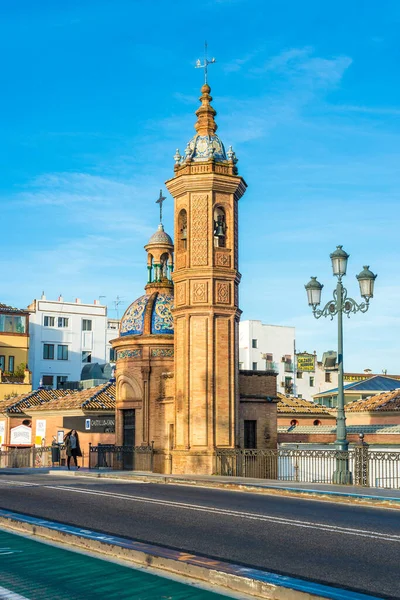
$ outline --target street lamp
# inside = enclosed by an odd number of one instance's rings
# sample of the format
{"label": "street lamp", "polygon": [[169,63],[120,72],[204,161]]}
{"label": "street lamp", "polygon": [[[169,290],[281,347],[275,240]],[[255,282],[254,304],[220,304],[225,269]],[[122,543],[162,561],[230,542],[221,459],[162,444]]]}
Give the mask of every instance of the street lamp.
{"label": "street lamp", "polygon": [[336,250],[330,254],[332,263],[333,275],[337,277],[337,284],[333,294],[333,298],[321,309],[317,308],[320,304],[323,285],[317,281],[316,277],[312,277],[310,281],[305,287],[308,299],[308,303],[312,308],[314,317],[318,319],[323,316],[333,318],[337,313],[338,317],[338,396],[337,404],[336,437],[335,446],[338,451],[336,469],[333,475],[333,483],[342,484],[352,484],[352,477],[348,465],[348,442],[346,432],[346,423],[344,407],[343,362],[343,313],[350,317],[350,313],[365,312],[369,309],[369,300],[373,297],[374,283],[377,276],[370,271],[368,266],[364,266],[363,270],[357,277],[363,302],[359,304],[351,298],[347,298],[347,292],[342,283],[342,279],[346,272],[349,255],[343,250],[342,246],[337,246]]}

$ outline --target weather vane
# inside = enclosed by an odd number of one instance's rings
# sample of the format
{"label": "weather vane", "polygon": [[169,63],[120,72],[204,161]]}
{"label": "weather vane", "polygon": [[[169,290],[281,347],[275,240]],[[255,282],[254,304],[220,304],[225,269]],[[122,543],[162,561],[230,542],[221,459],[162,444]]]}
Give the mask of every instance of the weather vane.
{"label": "weather vane", "polygon": [[202,65],[200,59],[197,60],[195,68],[203,68],[204,70],[204,74],[205,84],[207,84],[208,65],[216,62],[216,61],[215,57],[210,60],[208,60],[207,55],[207,42],[205,42],[205,47],[204,62]]}
{"label": "weather vane", "polygon": [[167,198],[162,195],[162,190],[160,190],[160,195],[158,199],[156,201],[160,206],[160,223],[162,223],[162,205],[163,203],[166,199]]}

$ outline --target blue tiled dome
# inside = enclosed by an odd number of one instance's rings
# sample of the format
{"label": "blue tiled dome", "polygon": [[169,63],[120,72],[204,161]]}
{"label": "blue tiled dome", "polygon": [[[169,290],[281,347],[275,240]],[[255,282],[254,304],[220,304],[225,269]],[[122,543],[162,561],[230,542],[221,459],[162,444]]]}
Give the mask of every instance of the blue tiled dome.
{"label": "blue tiled dome", "polygon": [[174,300],[173,291],[169,291],[156,292],[151,295],[146,295],[142,296],[133,302],[126,311],[121,320],[120,332],[120,336],[135,335],[143,335],[145,328],[145,317],[151,309],[150,328],[150,333],[158,335],[163,334],[174,334],[174,327],[172,311]]}
{"label": "blue tiled dome", "polygon": [[186,157],[190,157],[194,161],[203,161],[212,158],[216,161],[227,161],[227,158],[224,146],[221,140],[216,134],[206,135],[200,135],[196,134],[189,142],[185,151]]}

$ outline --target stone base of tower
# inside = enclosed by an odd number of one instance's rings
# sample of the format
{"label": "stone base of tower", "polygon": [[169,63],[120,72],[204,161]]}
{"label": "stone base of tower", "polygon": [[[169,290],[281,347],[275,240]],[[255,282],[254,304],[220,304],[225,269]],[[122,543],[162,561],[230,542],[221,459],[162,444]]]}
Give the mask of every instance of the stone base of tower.
{"label": "stone base of tower", "polygon": [[172,474],[211,475],[215,473],[215,452],[208,450],[201,451],[199,450],[171,450],[171,458],[172,456],[171,464]]}

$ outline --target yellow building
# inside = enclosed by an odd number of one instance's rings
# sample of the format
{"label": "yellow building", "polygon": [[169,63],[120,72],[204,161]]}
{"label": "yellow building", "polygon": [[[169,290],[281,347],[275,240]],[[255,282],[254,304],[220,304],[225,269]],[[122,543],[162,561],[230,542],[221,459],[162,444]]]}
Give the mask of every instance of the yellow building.
{"label": "yellow building", "polygon": [[31,391],[31,379],[29,370],[27,369],[29,345],[29,311],[20,309],[0,304],[0,400]]}

